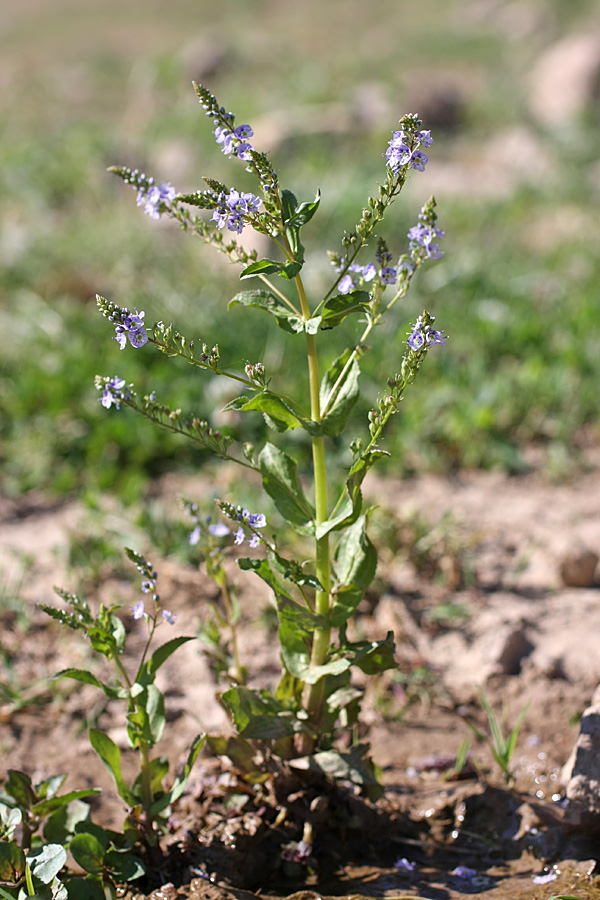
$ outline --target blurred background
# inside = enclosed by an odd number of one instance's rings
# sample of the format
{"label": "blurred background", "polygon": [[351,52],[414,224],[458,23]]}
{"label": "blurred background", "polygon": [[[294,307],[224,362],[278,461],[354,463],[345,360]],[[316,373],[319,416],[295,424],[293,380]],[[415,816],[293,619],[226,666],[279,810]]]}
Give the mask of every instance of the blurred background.
{"label": "blurred background", "polygon": [[[251,189],[244,167],[222,156],[191,85],[192,78],[205,84],[225,107],[255,128],[254,146],[269,153],[283,185],[307,201],[321,187],[322,206],[305,235],[310,262],[305,275],[314,297],[332,281],[325,249],[339,250],[343,229],[352,230],[368,197],[385,177],[382,154],[401,115],[417,111],[435,138],[426,173],[414,173],[382,230],[395,255],[404,251],[407,232],[430,193],[436,196],[445,257],[420,271],[402,308],[374,340],[378,350],[364,359],[363,396],[350,437],[366,432],[366,412],[398,366],[409,321],[426,306],[452,340],[432,353],[387,437],[394,475],[466,467],[500,468],[511,474],[535,468],[551,479],[565,479],[592,464],[598,446],[600,230],[600,10],[593,0],[382,0],[305,0],[301,3],[260,0],[3,0],[0,15],[0,494],[13,497],[31,490],[56,497],[110,490],[127,503],[140,499],[159,475],[173,469],[196,470],[206,462],[202,454],[128,411],[103,410],[93,385],[94,374],[120,375],[143,393],[155,389],[159,400],[209,419],[223,401],[220,383],[147,349],[121,352],[95,306],[96,291],[124,306],[144,308],[147,321],[172,321],[184,335],[217,344],[230,369],[261,359],[271,371],[283,363],[291,386],[306,376],[302,341],[291,346],[265,316],[239,308],[227,313],[227,301],[238,289],[237,270],[168,221],[153,222],[135,206],[135,194],[105,170],[110,164],[129,164],[187,191],[201,188],[204,174]],[[356,339],[358,324],[349,321],[331,334],[331,358]],[[260,425],[249,418],[231,424],[238,437],[261,441]]]}

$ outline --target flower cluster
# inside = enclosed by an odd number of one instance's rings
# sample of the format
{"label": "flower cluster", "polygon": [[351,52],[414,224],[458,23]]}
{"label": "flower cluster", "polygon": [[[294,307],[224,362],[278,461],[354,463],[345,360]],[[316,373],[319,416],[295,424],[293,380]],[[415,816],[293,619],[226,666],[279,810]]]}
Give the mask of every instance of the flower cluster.
{"label": "flower cluster", "polygon": [[222,228],[226,225],[229,230],[241,233],[248,220],[244,221],[244,217],[248,217],[252,213],[257,212],[261,204],[261,200],[255,195],[251,193],[240,193],[234,188],[227,193],[221,192],[218,198],[218,204],[211,219],[216,222],[218,228]]}
{"label": "flower cluster", "polygon": [[[432,328],[431,325],[425,325],[422,320],[422,316],[419,316],[415,324],[409,323],[412,331],[406,333],[409,335],[406,343],[412,350],[416,351],[420,349],[425,345],[447,345],[448,336]],[[429,318],[433,321],[433,316]]]}
{"label": "flower cluster", "polygon": [[145,345],[149,341],[149,337],[144,327],[143,319],[145,315],[145,311],[139,312],[136,307],[133,314],[128,308],[122,308],[111,313],[107,318],[115,324],[116,337],[112,338],[118,342],[121,350],[125,348],[128,337],[131,344],[134,348],[139,348]]}
{"label": "flower cluster", "polygon": [[102,395],[99,399],[102,405],[108,410],[113,404],[117,410],[120,408],[120,404],[122,400],[126,399],[130,392],[129,388],[124,390],[126,382],[117,376],[110,378],[102,378],[96,375],[95,385],[97,389],[103,391]]}
{"label": "flower cluster", "polygon": [[[216,501],[222,512],[230,519],[234,521],[245,524],[250,527],[252,533],[248,541],[250,547],[255,548],[259,543],[262,538],[262,534],[256,529],[264,527],[267,524],[265,515],[261,513],[252,513],[238,505],[237,507],[224,501]],[[241,523],[234,533],[234,541],[236,545],[241,545],[246,538],[246,534]]]}
{"label": "flower cluster", "polygon": [[[142,575],[142,579],[141,589],[144,594],[151,594],[155,604],[159,604],[160,598],[157,592],[157,583],[158,573],[154,571],[151,563],[143,557],[131,550],[126,549],[126,552],[131,561],[135,563],[139,573]],[[144,600],[142,599],[132,607],[132,614],[134,619],[139,620],[145,615],[145,609]],[[169,624],[173,625],[176,620],[176,615],[169,610],[164,609],[162,612],[163,619]]]}
{"label": "flower cluster", "polygon": [[166,211],[166,204],[174,199],[176,195],[176,191],[174,187],[168,183],[164,182],[157,185],[152,177],[146,179],[143,175],[144,181],[143,185],[139,188],[136,201],[138,206],[142,207],[144,212],[153,219],[159,219],[161,214]]}
{"label": "flower cluster", "polygon": [[254,148],[246,139],[253,136],[253,131],[249,124],[244,124],[233,129],[233,115],[229,113],[223,117],[227,122],[231,120],[231,128],[227,124],[217,126],[213,133],[224,154],[230,156],[235,156],[244,161],[251,161],[251,152]]}
{"label": "flower cluster", "polygon": [[414,170],[423,171],[428,161],[428,156],[418,148],[431,146],[433,140],[429,130],[417,130],[421,123],[417,117],[410,125],[414,126],[394,132],[385,155],[388,167],[393,175],[397,175],[401,169],[408,165]]}

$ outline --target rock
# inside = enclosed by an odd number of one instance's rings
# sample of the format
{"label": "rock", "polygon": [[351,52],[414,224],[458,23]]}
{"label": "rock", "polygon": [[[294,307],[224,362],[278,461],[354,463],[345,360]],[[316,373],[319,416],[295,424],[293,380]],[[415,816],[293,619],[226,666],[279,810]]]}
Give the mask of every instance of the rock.
{"label": "rock", "polygon": [[527,635],[525,623],[512,623],[499,630],[491,658],[495,664],[495,670],[506,675],[516,675],[520,672],[523,659],[530,654],[534,647]]}
{"label": "rock", "polygon": [[597,102],[600,85],[600,33],[593,32],[588,34],[574,34],[566,36],[548,48],[539,59],[530,74],[529,83],[529,107],[534,117],[540,122],[547,125],[564,125],[566,121],[574,121]]}
{"label": "rock", "polygon": [[566,552],[559,563],[559,572],[563,585],[571,587],[580,587],[585,588],[594,586],[595,580],[595,572],[599,559],[598,554],[583,546],[578,546]]}
{"label": "rock", "polygon": [[564,818],[565,825],[574,829],[591,830],[600,828],[600,703],[587,708],[582,716],[579,735],[575,746],[572,772],[566,788],[567,803]]}

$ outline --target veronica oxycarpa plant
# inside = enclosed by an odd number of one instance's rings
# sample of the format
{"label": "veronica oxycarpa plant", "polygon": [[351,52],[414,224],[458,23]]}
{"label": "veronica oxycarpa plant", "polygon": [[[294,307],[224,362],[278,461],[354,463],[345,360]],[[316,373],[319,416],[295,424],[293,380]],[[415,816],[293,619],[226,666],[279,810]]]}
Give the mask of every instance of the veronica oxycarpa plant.
{"label": "veronica oxycarpa plant", "polygon": [[[343,435],[359,393],[360,361],[372,332],[405,295],[417,270],[427,261],[441,257],[434,199],[426,201],[399,257],[379,234],[381,223],[412,170],[423,171],[428,160],[425,150],[434,142],[416,115],[404,115],[385,152],[385,181],[368,201],[354,230],[343,235],[341,251],[328,254],[335,270],[328,290],[320,300],[307,295],[302,275],[305,260],[301,232],[319,210],[320,197],[301,203],[290,190],[283,189],[268,157],[253,147],[251,126],[237,123],[204,87],[193,85],[224,153],[242,163],[256,179],[256,193],[244,192],[205,177],[206,189],[185,194],[136,170],[118,166],[110,169],[136,190],[138,204],[151,218],[171,217],[186,231],[213,246],[241,268],[240,279],[255,285],[234,295],[228,306],[251,307],[274,318],[288,340],[305,342],[307,381],[298,382],[293,396],[277,389],[277,373],[267,372],[262,362],[248,362],[243,371],[232,368],[215,347],[186,338],[171,325],[146,323],[145,314],[98,296],[99,311],[113,324],[120,349],[151,346],[202,371],[237,383],[240,393],[224,409],[263,416],[273,435],[259,450],[211,427],[206,421],[159,403],[154,391],[141,396],[119,376],[96,378],[104,408],[127,406],[164,428],[183,435],[220,458],[257,472],[278,514],[308,546],[307,560],[293,559],[268,531],[265,512],[251,512],[235,498],[216,501],[223,518],[219,529],[237,545],[250,544],[258,553],[237,559],[241,569],[253,571],[272,588],[277,608],[282,675],[276,691],[251,689],[235,680],[222,696],[238,734],[232,741],[213,740],[214,749],[233,754],[239,766],[256,776],[265,760],[274,753],[300,766],[309,764],[366,786],[373,783],[373,772],[363,745],[335,744],[341,728],[350,734],[358,716],[361,692],[351,681],[352,666],[371,676],[395,665],[392,633],[375,642],[350,639],[347,627],[376,572],[377,552],[367,533],[369,513],[363,509],[361,486],[372,465],[388,454],[381,444],[383,433],[431,347],[446,344],[446,336],[434,327],[434,317],[425,310],[408,328],[405,352],[368,418],[368,437],[348,441],[351,457],[340,494],[331,501],[328,492],[328,442]],[[362,335],[336,359],[328,358],[328,331],[341,325],[350,316],[363,323]],[[296,461],[281,445],[291,429],[301,429],[312,446],[312,472],[304,479]],[[272,239],[273,259],[245,250],[236,237],[247,227]]]}

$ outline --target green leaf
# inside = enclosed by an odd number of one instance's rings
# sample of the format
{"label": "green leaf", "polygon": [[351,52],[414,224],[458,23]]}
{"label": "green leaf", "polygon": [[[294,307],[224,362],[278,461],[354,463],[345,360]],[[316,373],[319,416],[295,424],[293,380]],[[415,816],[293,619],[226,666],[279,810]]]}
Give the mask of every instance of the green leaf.
{"label": "green leaf", "polygon": [[95,875],[101,875],[103,871],[106,851],[104,847],[97,837],[92,834],[86,833],[77,834],[70,843],[69,849],[76,863],[86,872]]}
{"label": "green leaf", "polygon": [[[359,382],[360,369],[357,361],[353,360],[335,394],[322,421],[323,433],[332,437],[339,435],[345,428],[349,415],[359,396]],[[320,387],[320,397],[321,409],[325,409],[332,389],[342,374],[350,356],[353,351],[348,350],[335,360],[323,377]]]}
{"label": "green leaf", "polygon": [[289,580],[293,583],[299,586],[306,586],[318,591],[324,591],[324,587],[316,576],[306,573],[302,567],[298,562],[287,560],[271,549],[267,547],[266,552],[272,570],[283,576],[283,580]]}
{"label": "green leaf", "polygon": [[247,558],[237,560],[241,569],[254,571],[274,590],[279,622],[279,639],[282,659],[287,670],[297,678],[304,679],[309,669],[312,635],[317,628],[328,628],[329,624],[326,618],[317,615],[297,603],[276,577],[266,559]]}
{"label": "green leaf", "polygon": [[9,885],[16,885],[20,883],[25,876],[26,862],[24,853],[15,841],[0,841],[0,884]]}
{"label": "green leaf", "polygon": [[264,389],[250,398],[244,395],[234,399],[224,407],[224,411],[257,411],[261,412],[275,423],[276,430],[281,431],[301,427],[310,434],[320,434],[322,431],[320,423],[316,423],[296,413],[291,402],[286,402],[280,397]]}
{"label": "green leaf", "polygon": [[180,636],[172,639],[166,642],[155,650],[143,668],[148,675],[152,680],[158,670],[171,655],[181,646],[189,641],[196,639],[191,636]]}
{"label": "green leaf", "polygon": [[285,263],[267,259],[263,259],[252,263],[243,270],[240,275],[241,280],[259,275],[275,274],[279,275],[287,280],[293,280],[302,268],[302,262],[294,261]]}
{"label": "green leaf", "polygon": [[394,635],[390,630],[384,640],[371,642],[364,641],[348,644],[345,648],[351,650],[351,664],[355,665],[368,675],[378,674],[383,671],[398,668],[394,655],[395,648]]}
{"label": "green leaf", "polygon": [[28,859],[31,870],[35,877],[45,884],[49,884],[55,878],[66,863],[67,859],[67,853],[63,846],[56,844],[46,844],[41,849],[30,852]]}
{"label": "green leaf", "polygon": [[280,328],[288,333],[302,333],[304,329],[304,323],[302,318],[286,305],[280,299],[270,292],[265,290],[243,291],[235,295],[228,304],[229,310],[232,306],[239,305],[261,309],[275,317]]}
{"label": "green leaf", "polygon": [[48,819],[43,830],[44,839],[50,843],[59,843],[64,845],[76,832],[81,824],[90,820],[90,806],[82,801],[75,799],[66,806],[58,808]]}
{"label": "green leaf", "polygon": [[293,199],[294,209],[291,203],[287,209],[284,201],[284,211],[285,215],[284,220],[285,224],[295,227],[302,227],[310,221],[318,209],[321,197],[318,189],[314,201],[306,201],[298,206],[296,199],[292,193],[284,190],[281,195],[291,194]]}
{"label": "green leaf", "polygon": [[137,802],[135,797],[124,781],[121,768],[121,756],[120,751],[116,744],[104,733],[96,729],[91,728],[89,731],[89,738],[93,748],[99,756],[113,778],[119,795],[125,802],[129,806],[134,806]]}
{"label": "green leaf", "polygon": [[272,444],[267,442],[259,454],[257,460],[259,470],[262,476],[263,486],[268,495],[272,498],[278,511],[286,521],[290,523],[298,533],[305,535],[314,535],[314,510],[306,498],[303,489],[298,473],[296,460],[279,449]]}
{"label": "green leaf", "polygon": [[89,671],[83,669],[69,668],[60,671],[54,676],[54,679],[69,677],[75,680],[95,686],[101,689],[108,697],[113,698],[124,699],[128,697],[128,692],[126,688],[107,684],[101,681]]}
{"label": "green leaf", "polygon": [[240,686],[236,686],[223,693],[221,697],[222,701],[230,711],[237,731],[247,739],[270,740],[292,735],[299,730],[298,722],[285,704],[278,700],[267,690],[254,690]]}
{"label": "green leaf", "polygon": [[205,734],[198,734],[194,740],[191,747],[185,764],[182,770],[176,778],[171,789],[164,796],[159,798],[151,807],[149,812],[151,816],[155,816],[181,796],[187,784],[191,770],[207,738]]}
{"label": "green leaf", "polygon": [[36,795],[32,785],[31,778],[26,774],[18,770],[8,769],[4,787],[7,794],[14,799],[17,805],[24,809],[29,810],[36,803]]}
{"label": "green leaf", "polygon": [[330,614],[330,620],[333,625],[338,627],[348,620],[353,614],[374,577],[377,565],[377,552],[366,532],[367,517],[363,515],[344,531],[337,546],[335,555],[337,586]]}
{"label": "green leaf", "polygon": [[96,795],[102,793],[101,788],[86,789],[74,790],[63,795],[52,797],[35,804],[32,808],[32,812],[38,817],[43,818],[76,800],[80,800],[86,797]]}
{"label": "green leaf", "polygon": [[153,746],[159,741],[162,735],[166,721],[163,694],[155,684],[151,683],[145,686],[135,683],[132,687],[131,695],[135,704],[135,711],[128,714],[128,734],[133,747],[137,747],[140,738]]}
{"label": "green leaf", "polygon": [[143,876],[147,872],[141,859],[128,850],[124,851],[112,848],[107,851],[104,862],[105,865],[114,879],[119,882],[127,882],[135,880]]}
{"label": "green leaf", "polygon": [[359,516],[362,508],[362,494],[360,489],[366,475],[370,469],[379,458],[391,455],[386,451],[375,447],[361,455],[351,468],[346,483],[347,498],[336,507],[338,511],[324,522],[317,526],[315,533],[317,540],[334,530],[341,530],[354,523]]}
{"label": "green leaf", "polygon": [[338,294],[330,298],[325,304],[321,314],[322,319],[321,330],[327,330],[336,327],[350,315],[364,313],[369,310],[370,294],[365,291],[358,290],[345,294]]}

